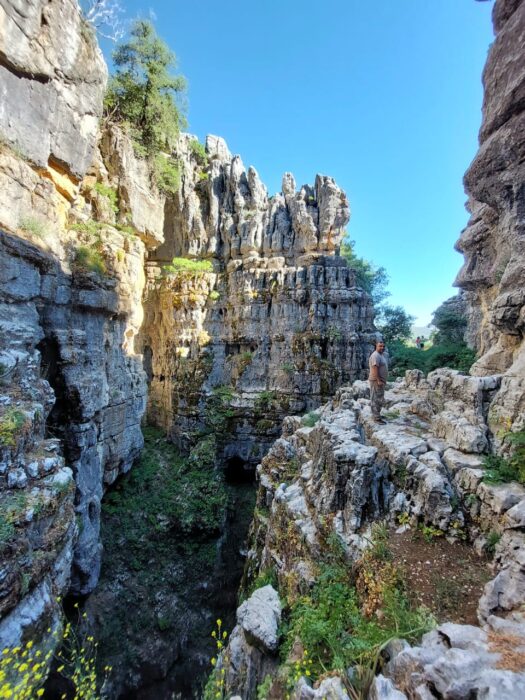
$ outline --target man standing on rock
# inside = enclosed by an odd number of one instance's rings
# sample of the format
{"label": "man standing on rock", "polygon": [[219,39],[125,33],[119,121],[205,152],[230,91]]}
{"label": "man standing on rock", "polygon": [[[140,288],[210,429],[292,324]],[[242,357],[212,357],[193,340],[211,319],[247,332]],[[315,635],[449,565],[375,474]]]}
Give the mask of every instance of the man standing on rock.
{"label": "man standing on rock", "polygon": [[385,356],[385,345],[383,341],[376,341],[375,350],[371,355],[369,359],[369,367],[370,371],[369,376],[371,407],[372,415],[375,421],[379,423],[385,423],[380,414],[384,403],[384,396],[385,388],[388,377],[388,362]]}

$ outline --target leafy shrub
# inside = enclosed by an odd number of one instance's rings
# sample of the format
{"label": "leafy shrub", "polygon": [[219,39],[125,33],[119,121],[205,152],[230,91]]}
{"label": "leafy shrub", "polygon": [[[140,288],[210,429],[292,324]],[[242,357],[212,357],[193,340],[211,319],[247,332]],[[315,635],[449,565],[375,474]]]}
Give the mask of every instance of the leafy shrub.
{"label": "leafy shrub", "polygon": [[483,480],[489,483],[505,483],[515,481],[525,485],[525,430],[505,434],[504,441],[511,445],[512,453],[508,458],[497,455],[488,455],[484,460],[485,474],[484,472]]}
{"label": "leafy shrub", "polygon": [[501,539],[501,535],[495,531],[488,532],[486,543],[486,550],[489,555],[493,555],[495,551],[496,546]]}
{"label": "leafy shrub", "polygon": [[375,305],[378,305],[391,294],[387,291],[388,279],[388,275],[384,267],[377,267],[370,262],[356,255],[355,250],[355,242],[347,238],[342,242],[340,253],[341,257],[345,259],[349,267],[355,272],[357,284],[369,294],[370,294]]}
{"label": "leafy shrub", "polygon": [[111,187],[100,182],[96,182],[93,189],[99,194],[109,200],[111,209],[114,213],[118,213],[117,193],[115,189]]}
{"label": "leafy shrub", "polygon": [[220,293],[218,291],[214,290],[213,290],[209,292],[208,298],[213,301],[217,301],[220,297]]}
{"label": "leafy shrub", "polygon": [[319,414],[313,411],[301,417],[301,421],[302,425],[306,427],[314,427],[320,418]]}
{"label": "leafy shrub", "polygon": [[103,276],[107,274],[107,267],[102,254],[97,250],[83,245],[77,247],[75,251],[74,262],[74,267],[78,270],[86,272],[93,272],[99,275]]}
{"label": "leafy shrub", "polygon": [[159,190],[166,195],[175,194],[178,190],[180,186],[180,172],[177,162],[161,153],[156,156],[153,161],[152,171],[155,182]]}
{"label": "leafy shrub", "polygon": [[195,139],[190,142],[190,150],[193,155],[197,161],[201,166],[207,165],[208,161],[208,155],[206,151],[205,146]]}
{"label": "leafy shrub", "polygon": [[22,432],[28,422],[27,416],[21,410],[10,408],[6,412],[0,419],[0,445],[11,447],[15,447],[15,437]]}
{"label": "leafy shrub", "polygon": [[407,346],[401,342],[395,342],[388,346],[390,357],[390,370],[393,376],[403,376],[407,369],[419,369],[426,374],[440,367],[447,367],[467,373],[474,362],[476,358],[475,352],[462,343],[442,345],[435,345],[427,350],[422,350]]}

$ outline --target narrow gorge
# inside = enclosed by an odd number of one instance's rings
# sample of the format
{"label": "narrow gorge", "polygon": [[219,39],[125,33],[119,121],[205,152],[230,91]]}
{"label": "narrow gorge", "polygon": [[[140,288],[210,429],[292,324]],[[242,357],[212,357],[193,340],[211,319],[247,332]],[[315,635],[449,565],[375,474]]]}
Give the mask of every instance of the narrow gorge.
{"label": "narrow gorge", "polygon": [[[188,133],[179,133],[174,152],[181,182],[174,193],[161,188],[124,127],[102,113],[108,73],[95,33],[74,0],[0,2],[0,550],[0,639],[3,650],[24,649],[28,660],[45,659],[31,696],[6,691],[1,697],[171,698],[400,700],[519,698],[525,696],[525,330],[524,169],[525,1],[496,0],[493,10],[495,36],[483,74],[484,98],[479,150],[465,177],[470,219],[456,244],[465,261],[457,277],[467,317],[466,341],[478,354],[469,374],[444,367],[427,374],[411,369],[387,386],[383,425],[371,419],[367,361],[377,336],[373,301],[339,251],[351,217],[348,197],[330,176],[317,175],[313,184],[298,186],[291,172],[283,175],[281,192],[270,196],[254,167],[247,168],[219,136],[208,136],[204,145]],[[95,688],[83,697],[61,673],[60,640],[69,621],[79,639],[98,642]],[[518,478],[492,479],[492,470],[516,463]],[[11,669],[1,669],[3,688],[12,688]]]}

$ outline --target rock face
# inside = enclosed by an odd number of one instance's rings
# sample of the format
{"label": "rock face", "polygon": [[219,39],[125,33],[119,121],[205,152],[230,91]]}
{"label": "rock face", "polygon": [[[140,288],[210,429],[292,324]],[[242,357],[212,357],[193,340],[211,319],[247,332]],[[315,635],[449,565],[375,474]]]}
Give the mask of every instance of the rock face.
{"label": "rock face", "polygon": [[[229,439],[225,458],[238,458],[255,466],[276,436],[282,416],[311,409],[333,393],[342,382],[362,377],[373,336],[371,299],[356,285],[354,274],[336,254],[349,214],[347,198],[330,177],[318,176],[314,187],[304,186],[298,192],[291,174],[283,176],[283,193],[269,197],[254,168],[245,169],[239,156],[232,157],[221,138],[207,137],[206,160],[194,152],[192,137],[182,136],[179,150],[182,175],[181,190],[166,206],[165,242],[151,256],[142,343],[150,374],[149,417],[168,431],[172,438],[183,445],[202,425],[204,401],[214,387],[228,387],[234,394],[233,438]],[[210,260],[210,272],[181,270],[166,274],[161,269],[174,257],[200,256]]]}
{"label": "rock face", "polygon": [[[335,398],[317,411],[318,419],[314,426],[304,426],[298,417],[285,418],[282,438],[277,440],[257,469],[260,483],[245,578],[246,585],[273,570],[282,599],[294,600],[316,582],[329,540],[335,536],[343,547],[349,564],[359,559],[370,543],[370,524],[383,519],[397,527],[400,521],[434,529],[452,541],[467,538],[481,551],[489,533],[496,534],[495,577],[487,583],[478,606],[479,627],[444,624],[424,638],[421,647],[404,646],[382,671],[391,678],[376,678],[370,697],[389,698],[416,697],[470,697],[477,693],[496,698],[500,686],[502,697],[518,697],[522,691],[525,674],[518,671],[519,663],[509,656],[513,648],[525,645],[524,520],[525,488],[515,483],[496,485],[483,481],[483,453],[487,452],[488,416],[492,402],[497,398],[500,376],[471,377],[443,368],[424,377],[420,371],[411,371],[388,387],[385,411],[386,425],[377,424],[371,417],[367,383],[358,381],[337,391]],[[296,683],[293,698],[323,697],[302,678]],[[244,668],[252,654],[242,658],[236,647],[235,668]],[[239,691],[234,670],[228,676],[232,691]],[[257,695],[244,687],[242,697],[248,699]],[[333,697],[346,697],[343,685]],[[280,671],[264,670],[278,680]],[[256,683],[262,683],[265,676],[258,674]],[[258,657],[257,668],[264,668]]]}
{"label": "rock face", "polygon": [[[99,181],[103,193],[111,192],[112,183],[96,143],[107,71],[95,39],[76,3],[65,0],[57,3],[3,3],[0,9],[2,25],[0,72],[3,95],[0,110],[0,327],[0,424],[2,428],[0,480],[2,517],[2,596],[0,636],[3,645],[17,645],[22,637],[39,639],[39,630],[59,623],[60,610],[55,599],[71,590],[82,595],[92,590],[97,581],[101,555],[99,539],[100,502],[105,487],[130,468],[144,444],[139,424],[145,408],[146,377],[133,343],[142,319],[141,302],[146,248],[140,237],[149,238],[154,225],[138,222],[134,234],[117,230],[109,199],[92,187]],[[137,219],[138,196],[130,195],[120,214]],[[121,137],[115,157],[125,158],[126,145]],[[156,242],[163,238],[161,223]]]}
{"label": "rock face", "polygon": [[493,17],[496,36],[488,57],[483,76],[484,89],[483,120],[480,132],[480,148],[465,176],[465,187],[469,197],[468,206],[471,217],[457,244],[457,249],[465,255],[465,261],[455,283],[465,291],[469,321],[467,335],[469,342],[479,350],[480,357],[471,370],[476,374],[505,373],[502,400],[497,409],[494,423],[508,421],[518,429],[523,427],[525,408],[525,346],[524,342],[525,326],[525,199],[525,101],[525,63],[521,48],[525,35],[525,3],[521,1],[497,0],[494,6]]}

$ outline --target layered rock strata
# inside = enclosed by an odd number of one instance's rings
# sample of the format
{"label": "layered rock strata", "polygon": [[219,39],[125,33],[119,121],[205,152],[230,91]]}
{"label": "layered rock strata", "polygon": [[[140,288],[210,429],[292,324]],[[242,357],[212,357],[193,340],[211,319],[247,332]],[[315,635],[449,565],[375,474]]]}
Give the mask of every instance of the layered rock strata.
{"label": "layered rock strata", "polygon": [[110,132],[104,141],[113,140],[112,159],[124,161],[129,171],[119,179],[111,169],[112,161],[97,142],[107,70],[92,31],[74,2],[64,0],[58,3],[3,3],[0,71],[3,96],[0,112],[0,269],[1,303],[0,380],[2,563],[0,639],[3,645],[16,646],[23,638],[38,641],[51,622],[58,624],[61,611],[56,599],[71,591],[82,594],[92,590],[97,581],[101,557],[99,538],[100,503],[105,487],[130,468],[144,444],[139,424],[145,409],[146,377],[133,343],[141,323],[146,245],[162,241],[162,225],[144,210],[162,210],[125,136]]}
{"label": "layered rock strata", "polygon": [[[421,648],[399,647],[384,671],[391,679],[376,679],[372,697],[430,697],[431,689],[434,697],[468,697],[482,691],[492,698],[505,687],[505,697],[519,697],[525,677],[505,656],[513,647],[525,644],[525,578],[522,559],[525,543],[522,515],[525,504],[525,488],[517,483],[494,484],[484,481],[483,455],[488,451],[488,415],[500,389],[500,376],[469,377],[452,370],[435,370],[425,379],[419,371],[410,371],[386,391],[386,425],[377,424],[371,417],[367,383],[358,381],[339,390],[333,400],[318,410],[318,420],[313,427],[303,426],[300,418],[286,418],[282,434],[258,467],[260,486],[246,573],[246,586],[262,574],[275,573],[282,601],[299,596],[304,587],[315,584],[330,536],[336,535],[345,550],[349,564],[362,556],[370,541],[370,524],[378,520],[408,523],[403,527],[425,526],[446,534],[451,541],[466,538],[483,553],[489,532],[498,534],[494,563],[495,577],[486,585],[478,607],[480,628],[464,625],[441,626],[425,638]],[[251,699],[264,676],[253,677],[257,670],[279,665],[275,656],[255,642],[229,646],[227,678],[232,692]],[[304,699],[318,696],[304,678],[297,683],[294,697]],[[343,687],[352,678],[344,679],[339,697],[348,697]],[[476,652],[483,653],[483,665],[476,662]],[[231,637],[236,640],[241,631],[237,627]]]}
{"label": "layered rock strata", "polygon": [[468,308],[468,340],[479,352],[480,356],[471,372],[480,375],[505,372],[501,401],[495,408],[494,418],[491,422],[496,434],[500,422],[518,430],[524,427],[525,403],[525,177],[525,64],[522,47],[525,36],[525,3],[519,0],[499,0],[494,4],[493,18],[496,37],[490,50],[483,74],[484,98],[479,151],[464,177],[471,217],[457,244],[457,249],[465,255],[465,262],[455,282],[464,290]]}
{"label": "layered rock strata", "polygon": [[[282,193],[269,197],[253,167],[246,171],[238,155],[232,157],[222,139],[208,136],[205,160],[193,151],[191,137],[183,137],[179,146],[182,187],[166,208],[165,242],[151,256],[142,341],[150,378],[149,417],[185,446],[203,422],[205,400],[215,386],[232,390],[233,427],[224,456],[256,465],[275,437],[284,414],[308,411],[330,396],[341,383],[362,376],[373,335],[373,312],[370,298],[356,285],[355,275],[336,254],[349,217],[348,199],[331,178],[318,175],[314,187],[304,186],[298,192],[292,175],[284,175]],[[167,267],[172,258],[193,256],[209,259],[210,271],[172,270]]]}

